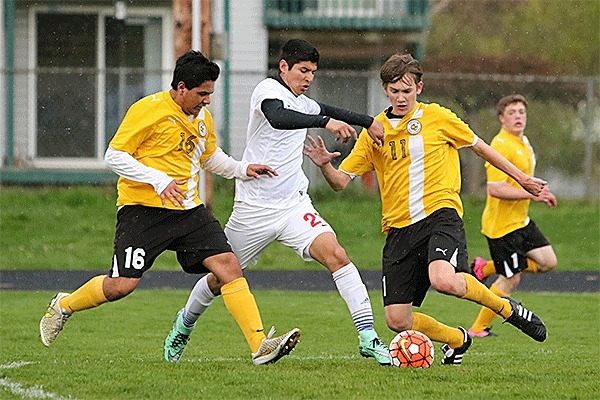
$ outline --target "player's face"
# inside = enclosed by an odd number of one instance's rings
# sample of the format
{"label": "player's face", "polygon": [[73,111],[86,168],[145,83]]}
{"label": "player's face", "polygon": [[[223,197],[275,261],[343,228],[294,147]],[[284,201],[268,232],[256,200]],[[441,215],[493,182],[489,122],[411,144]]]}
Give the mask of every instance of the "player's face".
{"label": "player's face", "polygon": [[183,82],[179,82],[175,101],[180,105],[185,114],[196,116],[204,106],[210,104],[210,97],[214,92],[215,81],[204,81],[201,85],[188,90]]}
{"label": "player's face", "polygon": [[499,119],[501,123],[504,130],[514,135],[521,135],[524,131],[526,126],[527,118],[527,111],[525,105],[520,102],[509,104],[505,107],[503,113],[499,115]]}
{"label": "player's face", "polygon": [[421,93],[423,86],[423,81],[417,83],[411,75],[406,74],[399,80],[393,83],[390,83],[383,89],[392,106],[392,114],[399,116],[404,116],[410,112],[415,107],[417,95]]}
{"label": "player's face", "polygon": [[296,96],[300,96],[306,92],[314,79],[314,75],[317,69],[317,65],[313,62],[307,61],[300,62],[295,64],[290,69],[288,64],[285,60],[281,60],[279,65],[280,67],[280,75],[282,79],[288,86]]}

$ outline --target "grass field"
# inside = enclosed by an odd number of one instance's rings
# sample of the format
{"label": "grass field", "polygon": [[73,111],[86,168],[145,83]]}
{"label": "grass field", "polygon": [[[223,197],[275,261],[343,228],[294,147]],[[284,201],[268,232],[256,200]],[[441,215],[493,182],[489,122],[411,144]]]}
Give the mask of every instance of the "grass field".
{"label": "grass field", "polygon": [[[193,398],[238,399],[254,398],[279,399],[597,399],[600,392],[598,294],[519,293],[519,300],[545,318],[550,337],[543,343],[537,343],[510,326],[495,320],[494,329],[498,337],[477,339],[465,357],[463,366],[441,366],[438,350],[434,366],[424,370],[381,367],[371,359],[358,356],[356,335],[344,303],[336,292],[303,292],[257,291],[255,295],[267,330],[272,323],[282,332],[294,326],[301,327],[303,334],[297,349],[289,356],[272,365],[256,367],[251,364],[249,350],[235,323],[219,298],[201,320],[179,364],[169,364],[162,359],[162,343],[177,309],[186,299],[187,291],[139,290],[124,300],[74,315],[52,347],[46,349],[38,338],[38,323],[52,292],[16,292],[0,291],[0,335],[3,345],[0,351],[0,399],[184,399]],[[464,301],[430,292],[421,310],[450,325],[469,325],[479,308]],[[394,334],[384,326],[380,293],[372,292],[377,329],[384,340],[390,341]]]}
{"label": "grass field", "polygon": [[[0,269],[108,270],[111,262],[116,210],[115,203],[115,187],[93,187],[89,186],[40,188],[4,186],[0,189]],[[359,269],[379,270],[384,237],[380,230],[380,205],[378,196],[361,193],[355,190],[336,193],[326,189],[313,192],[313,200],[318,210],[336,230],[339,240]],[[552,211],[540,204],[532,204],[531,215],[552,243],[559,258],[558,270],[598,270],[600,266],[600,202],[568,201],[559,199],[559,207]],[[480,218],[484,204],[481,199],[464,198],[465,220],[470,255],[488,256],[487,244],[480,232]],[[317,264],[304,262],[292,251],[276,243],[268,247],[254,269],[322,269]],[[220,181],[216,188],[213,202],[215,214],[224,225],[231,211],[233,200],[233,183]],[[152,269],[180,270],[173,253],[164,253]]]}

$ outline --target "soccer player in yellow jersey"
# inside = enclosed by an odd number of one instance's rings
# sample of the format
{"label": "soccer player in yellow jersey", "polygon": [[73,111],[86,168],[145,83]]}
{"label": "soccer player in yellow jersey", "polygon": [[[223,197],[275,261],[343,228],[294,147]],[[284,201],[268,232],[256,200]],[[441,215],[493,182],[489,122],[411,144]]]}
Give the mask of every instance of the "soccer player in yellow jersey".
{"label": "soccer player in yellow jersey", "polygon": [[[543,202],[550,208],[555,208],[557,204],[556,198],[546,187],[536,196],[522,189],[515,180],[502,171],[486,162],[487,180],[487,197],[486,204],[482,217],[482,232],[487,239],[492,260],[488,261],[480,257],[476,257],[471,265],[473,274],[480,280],[496,272],[499,276],[489,289],[499,296],[509,296],[516,288],[520,281],[521,272],[547,272],[556,266],[557,260],[554,250],[547,239],[528,215],[530,201]],[[527,101],[523,95],[513,94],[500,99],[497,106],[498,117],[501,124],[501,131],[492,139],[491,146],[527,175],[533,176],[535,165],[535,155],[528,139],[524,134],[527,120]],[[472,336],[485,337],[490,335],[491,323],[497,314],[483,306],[469,332]]]}
{"label": "soccer player in yellow jersey", "polygon": [[[294,349],[301,331],[294,329],[279,337],[273,337],[274,330],[265,336],[260,314],[253,296],[243,275],[239,262],[228,243],[220,223],[204,205],[198,195],[198,175],[201,167],[228,178],[255,179],[262,175],[270,177],[278,174],[266,165],[245,163],[234,160],[217,147],[212,117],[206,107],[209,103],[220,71],[219,66],[197,51],[189,51],[177,59],[170,90],[153,94],[138,101],[131,106],[110,143],[105,155],[106,164],[119,175],[117,204],[118,210],[112,267],[107,275],[96,276],[72,293],[58,293],[51,301],[40,323],[40,333],[43,344],[49,346],[54,342],[69,317],[75,312],[97,307],[106,302],[119,300],[134,291],[144,272],[150,269],[156,258],[166,250],[176,251],[179,262],[185,272],[195,274],[212,272],[222,284],[221,292],[225,305],[237,322],[251,349],[253,363],[257,365],[274,362]],[[175,362],[179,360],[194,326],[187,324],[179,313],[172,332],[166,340],[164,354],[167,361]]]}
{"label": "soccer player in yellow jersey", "polygon": [[389,328],[397,332],[409,329],[421,331],[435,341],[442,342],[443,364],[461,364],[464,355],[472,343],[472,338],[464,328],[452,328],[423,313],[413,312],[413,306],[420,306],[430,286],[439,292],[475,302],[489,308],[537,341],[546,340],[546,328],[541,319],[510,297],[500,298],[469,273],[465,232],[461,218],[463,211],[459,193],[460,188],[459,147],[469,147],[477,154],[512,177],[529,192],[538,195],[543,189],[545,182],[522,172],[475,135],[471,129],[452,112],[436,104],[419,103],[416,99],[423,89],[422,70],[418,61],[408,54],[403,55],[395,54],[386,61],[380,71],[384,91],[392,105],[376,117],[384,126],[384,144],[378,147],[363,130],[350,154],[337,169],[330,163],[340,152],[328,153],[321,138],[317,142],[309,136],[304,152],[319,167],[330,186],[336,191],[344,189],[353,178],[373,170],[376,172],[382,203],[382,227],[387,236],[383,254],[383,270],[382,287],[386,319]]}

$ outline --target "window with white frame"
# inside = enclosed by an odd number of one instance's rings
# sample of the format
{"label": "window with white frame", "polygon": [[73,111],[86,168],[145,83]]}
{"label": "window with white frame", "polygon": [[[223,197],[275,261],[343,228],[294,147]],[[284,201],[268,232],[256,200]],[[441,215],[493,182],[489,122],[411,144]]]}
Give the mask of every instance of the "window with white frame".
{"label": "window with white frame", "polygon": [[165,31],[166,21],[169,17],[169,9],[128,10],[128,14],[117,19],[112,10],[40,10],[34,13],[35,44],[32,83],[34,96],[30,103],[34,115],[30,129],[32,152],[36,165],[43,167],[70,167],[101,166],[105,149],[130,105],[146,95],[166,89],[165,84],[170,78],[172,57],[163,49],[170,49],[172,35]]}

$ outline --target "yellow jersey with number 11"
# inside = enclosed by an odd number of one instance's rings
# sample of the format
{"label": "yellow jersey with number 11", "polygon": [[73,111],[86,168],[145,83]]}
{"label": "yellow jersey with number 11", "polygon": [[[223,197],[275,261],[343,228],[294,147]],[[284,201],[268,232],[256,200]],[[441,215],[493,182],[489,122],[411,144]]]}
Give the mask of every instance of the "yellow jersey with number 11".
{"label": "yellow jersey with number 11", "polygon": [[351,175],[361,175],[373,170],[376,172],[382,203],[382,231],[387,232],[391,227],[401,228],[415,223],[425,218],[435,211],[445,207],[455,209],[461,217],[464,212],[459,195],[461,182],[458,149],[462,147],[473,146],[479,139],[467,125],[451,111],[434,103],[426,104],[417,102],[415,108],[402,118],[389,119],[385,111],[374,117],[384,125],[384,144],[380,147],[374,144],[366,131],[362,131],[351,153],[341,164],[339,169]]}

